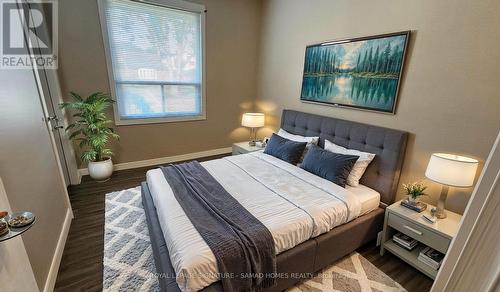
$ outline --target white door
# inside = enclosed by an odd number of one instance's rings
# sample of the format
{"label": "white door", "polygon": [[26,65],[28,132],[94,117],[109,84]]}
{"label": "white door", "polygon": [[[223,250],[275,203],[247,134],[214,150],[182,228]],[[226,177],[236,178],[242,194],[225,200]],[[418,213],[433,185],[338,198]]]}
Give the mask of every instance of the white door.
{"label": "white door", "polygon": [[33,227],[22,236],[28,257],[38,286],[41,291],[53,285],[58,267],[58,252],[62,252],[61,245],[65,238],[61,236],[64,226],[67,226],[72,215],[68,197],[61,169],[54,146],[55,141],[51,130],[45,120],[44,109],[45,105],[33,69],[0,69],[0,176],[3,181],[6,193],[12,210],[30,210],[37,216],[37,221]]}
{"label": "white door", "polygon": [[0,69],[0,176],[3,180],[10,204],[13,210],[30,210],[39,218],[34,227],[23,236],[25,246],[39,286],[44,284],[45,278],[49,270],[68,207],[68,200],[66,189],[54,150],[50,133],[46,123],[33,70],[10,70]]}

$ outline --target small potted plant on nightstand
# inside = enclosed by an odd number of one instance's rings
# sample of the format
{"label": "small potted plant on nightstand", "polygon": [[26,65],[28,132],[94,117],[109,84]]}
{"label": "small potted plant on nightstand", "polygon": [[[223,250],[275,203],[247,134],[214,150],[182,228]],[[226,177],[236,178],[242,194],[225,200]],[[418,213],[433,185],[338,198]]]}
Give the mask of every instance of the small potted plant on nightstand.
{"label": "small potted plant on nightstand", "polygon": [[416,211],[421,212],[426,209],[427,205],[425,203],[421,202],[418,201],[419,197],[427,195],[423,192],[428,188],[421,182],[415,182],[413,183],[403,184],[403,188],[406,192],[408,196],[408,199],[401,202],[402,205]]}
{"label": "small potted plant on nightstand", "polygon": [[74,122],[68,125],[65,131],[71,131],[69,138],[78,142],[83,151],[81,157],[82,161],[88,163],[89,176],[98,181],[106,181],[111,175],[113,171],[113,164],[111,158],[113,152],[107,146],[110,138],[119,139],[118,135],[114,133],[114,129],[108,126],[112,121],[108,119],[105,112],[114,102],[108,95],[99,92],[91,94],[88,98],[83,98],[78,94],[71,92],[73,101],[61,104],[61,107],[71,109],[77,112],[73,114]]}

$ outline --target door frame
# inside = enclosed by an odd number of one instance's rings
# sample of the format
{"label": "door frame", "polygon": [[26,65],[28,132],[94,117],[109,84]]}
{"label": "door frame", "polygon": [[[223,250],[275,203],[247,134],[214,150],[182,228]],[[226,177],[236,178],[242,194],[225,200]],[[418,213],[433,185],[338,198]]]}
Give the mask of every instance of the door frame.
{"label": "door frame", "polygon": [[[79,173],[73,144],[65,130],[69,122],[65,111],[61,109],[58,105],[63,103],[59,80],[56,69],[50,69],[43,66],[38,66],[35,61],[33,64],[33,70],[35,73],[35,77],[39,91],[45,118],[52,142],[52,145],[57,158],[65,186],[81,184],[81,177]],[[34,29],[37,34],[43,33],[48,34],[48,31],[40,32],[39,29],[47,30],[46,26],[43,25]],[[40,55],[39,50],[28,47],[31,56]],[[51,107],[56,119],[49,119],[50,113],[49,106]],[[25,3],[30,7],[30,3],[25,0],[17,0]],[[63,126],[64,129],[57,129],[56,126]],[[56,131],[59,139],[56,139],[54,132]],[[57,21],[57,15],[51,15]]]}
{"label": "door frame", "polygon": [[[78,168],[75,156],[75,151],[72,143],[65,129],[69,122],[65,111],[62,110],[57,106],[63,102],[57,74],[55,70],[51,69],[37,68],[37,81],[38,85],[43,93],[42,97],[44,100],[44,113],[47,124],[54,140],[54,147],[56,152],[58,152],[58,158],[61,164],[63,175],[66,186],[80,184],[81,178],[78,172]],[[58,120],[48,120],[49,114],[48,106],[52,107],[54,113]],[[54,134],[59,136],[60,143],[55,139]],[[55,129],[56,126],[63,126],[64,129]],[[59,157],[59,149],[64,157]],[[64,174],[64,170],[66,170],[67,178]]]}

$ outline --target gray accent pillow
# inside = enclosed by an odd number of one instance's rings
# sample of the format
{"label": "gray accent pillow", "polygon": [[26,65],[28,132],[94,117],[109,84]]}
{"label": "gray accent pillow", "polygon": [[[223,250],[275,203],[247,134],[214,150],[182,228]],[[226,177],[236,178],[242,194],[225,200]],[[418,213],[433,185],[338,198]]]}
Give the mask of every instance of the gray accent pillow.
{"label": "gray accent pillow", "polygon": [[295,165],[299,162],[306,146],[308,142],[297,142],[289,140],[280,136],[274,133],[269,140],[264,151],[265,154],[268,154],[290,163]]}
{"label": "gray accent pillow", "polygon": [[300,167],[307,171],[330,181],[344,188],[345,186],[349,175],[356,161],[358,160],[359,156],[342,154],[330,152],[312,144],[304,158]]}

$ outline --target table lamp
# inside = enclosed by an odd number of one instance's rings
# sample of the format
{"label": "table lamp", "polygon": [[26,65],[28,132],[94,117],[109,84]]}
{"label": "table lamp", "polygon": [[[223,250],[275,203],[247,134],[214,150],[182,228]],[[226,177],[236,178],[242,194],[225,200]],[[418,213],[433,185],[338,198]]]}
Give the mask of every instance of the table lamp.
{"label": "table lamp", "polygon": [[478,161],[467,157],[443,153],[433,153],[428,164],[425,174],[426,177],[434,181],[443,185],[438,203],[437,204],[436,217],[440,219],[446,218],[444,207],[450,185],[452,187],[472,187],[478,164]]}
{"label": "table lamp", "polygon": [[246,127],[251,128],[251,140],[249,143],[250,146],[255,146],[256,136],[256,128],[259,128],[264,126],[265,117],[263,113],[244,113],[242,119],[242,126]]}

